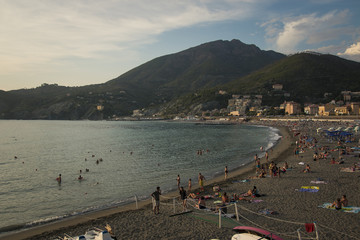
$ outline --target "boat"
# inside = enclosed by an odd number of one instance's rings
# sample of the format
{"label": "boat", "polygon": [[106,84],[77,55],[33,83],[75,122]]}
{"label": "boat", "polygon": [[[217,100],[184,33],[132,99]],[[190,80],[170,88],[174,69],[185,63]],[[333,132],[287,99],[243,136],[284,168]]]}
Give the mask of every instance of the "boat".
{"label": "boat", "polygon": [[261,239],[274,240],[283,240],[282,238],[266,230],[265,230],[258,228],[246,226],[238,226],[232,229],[236,232],[236,234],[232,236],[231,240],[257,240]]}

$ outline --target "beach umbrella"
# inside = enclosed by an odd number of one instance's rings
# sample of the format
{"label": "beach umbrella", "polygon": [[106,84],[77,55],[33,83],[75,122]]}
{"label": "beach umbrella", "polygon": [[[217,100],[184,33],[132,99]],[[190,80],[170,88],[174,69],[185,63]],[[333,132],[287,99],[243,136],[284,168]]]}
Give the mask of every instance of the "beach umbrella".
{"label": "beach umbrella", "polygon": [[359,126],[356,126],[354,129],[355,132],[358,132],[359,130]]}

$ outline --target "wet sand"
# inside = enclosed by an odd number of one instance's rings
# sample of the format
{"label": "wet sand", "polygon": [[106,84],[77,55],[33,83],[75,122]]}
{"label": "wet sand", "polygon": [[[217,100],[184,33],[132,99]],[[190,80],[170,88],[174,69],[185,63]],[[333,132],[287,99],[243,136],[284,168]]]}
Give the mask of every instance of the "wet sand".
{"label": "wet sand", "polygon": [[[191,213],[170,217],[174,212],[172,197],[179,197],[177,192],[170,193],[161,198],[160,215],[154,215],[151,209],[150,200],[139,202],[139,210],[132,204],[78,216],[9,235],[2,235],[0,239],[54,239],[59,236],[63,237],[65,233],[71,236],[82,235],[87,230],[93,227],[104,228],[105,224],[111,225],[118,239],[230,239],[234,233],[231,228],[237,225],[243,225],[263,228],[271,231],[286,239],[297,239],[297,229],[301,230],[301,237],[315,237],[314,232],[306,236],[305,229],[305,223],[316,222],[318,228],[320,239],[360,239],[360,213],[349,213],[329,209],[319,208],[323,203],[332,202],[345,193],[349,200],[349,205],[360,207],[360,172],[340,172],[340,167],[349,167],[360,161],[357,154],[344,155],[345,163],[340,165],[329,163],[331,159],[313,161],[314,148],[306,148],[298,157],[294,156],[295,142],[300,135],[307,134],[318,139],[317,147],[326,145],[334,150],[337,142],[330,142],[325,138],[316,134],[317,123],[299,123],[296,127],[301,134],[295,137],[292,131],[294,127],[293,123],[262,123],[278,127],[283,137],[275,148],[269,152],[269,160],[277,163],[281,168],[286,160],[292,168],[280,177],[253,179],[241,182],[255,175],[254,162],[240,169],[230,172],[226,182],[223,176],[205,182],[205,190],[201,195],[214,195],[212,187],[216,185],[229,195],[243,193],[256,186],[262,196],[252,200],[261,200],[256,203],[240,200],[237,204],[240,216],[239,220],[222,218],[223,226],[219,228],[216,215],[209,212],[195,210]],[[298,191],[303,186],[319,186],[319,191],[315,193]],[[304,166],[297,163],[302,162],[311,166],[311,173],[302,173]],[[176,198],[176,213],[180,213],[183,209]],[[328,184],[313,184],[309,182],[322,179]],[[215,199],[207,200],[207,206],[212,206]],[[229,207],[228,213],[235,213],[234,207]],[[332,155],[338,158],[338,152],[332,151]],[[273,214],[266,215],[259,213],[260,211]],[[195,189],[191,192],[199,193],[199,189]],[[358,142],[347,145],[356,146]],[[261,159],[261,163],[265,163],[265,159]],[[149,190],[149,194],[153,191]]]}

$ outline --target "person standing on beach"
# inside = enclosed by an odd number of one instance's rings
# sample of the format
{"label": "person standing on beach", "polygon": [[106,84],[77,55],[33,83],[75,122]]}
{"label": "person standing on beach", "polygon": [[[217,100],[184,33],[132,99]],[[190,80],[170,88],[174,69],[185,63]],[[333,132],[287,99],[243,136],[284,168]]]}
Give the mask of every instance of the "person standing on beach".
{"label": "person standing on beach", "polygon": [[191,179],[189,179],[188,184],[188,192],[190,192],[191,191],[192,183]]}
{"label": "person standing on beach", "polygon": [[199,172],[198,180],[201,192],[202,191],[204,191],[204,183],[205,177],[200,173]]}
{"label": "person standing on beach", "polygon": [[228,168],[229,167],[225,166],[225,171],[224,169],[225,173],[225,181],[227,178],[228,172]]}
{"label": "person standing on beach", "polygon": [[160,187],[157,187],[156,191],[151,194],[152,199],[153,207],[154,214],[159,214],[160,197],[161,193]]}
{"label": "person standing on beach", "polygon": [[180,192],[179,190],[180,197],[182,201],[183,207],[183,209],[184,213],[187,209],[187,194],[183,187],[181,185]]}
{"label": "person standing on beach", "polygon": [[256,161],[256,173],[259,173],[260,171],[260,161],[259,157]]}
{"label": "person standing on beach", "polygon": [[268,163],[269,157],[268,151],[265,152],[266,163]]}
{"label": "person standing on beach", "polygon": [[177,186],[180,191],[180,175],[178,175],[177,178]]}

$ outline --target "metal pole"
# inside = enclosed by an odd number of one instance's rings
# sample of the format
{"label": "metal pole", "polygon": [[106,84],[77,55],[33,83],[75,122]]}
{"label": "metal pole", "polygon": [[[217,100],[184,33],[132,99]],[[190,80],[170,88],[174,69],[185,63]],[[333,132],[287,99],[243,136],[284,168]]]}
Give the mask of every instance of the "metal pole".
{"label": "metal pole", "polygon": [[219,208],[219,230],[221,227],[221,208]]}
{"label": "metal pole", "polygon": [[316,222],[314,222],[314,225],[316,233],[316,239],[318,240],[319,239],[319,235],[318,234]]}
{"label": "metal pole", "polygon": [[299,240],[301,240],[300,229],[301,228],[297,229],[298,237]]}
{"label": "metal pole", "polygon": [[138,209],[138,199],[136,194],[135,197],[136,209]]}
{"label": "metal pole", "polygon": [[173,199],[173,203],[174,215],[176,212],[175,199],[174,197]]}
{"label": "metal pole", "polygon": [[239,216],[238,211],[237,204],[235,201],[234,207],[235,205],[236,219],[238,222],[239,220]]}

